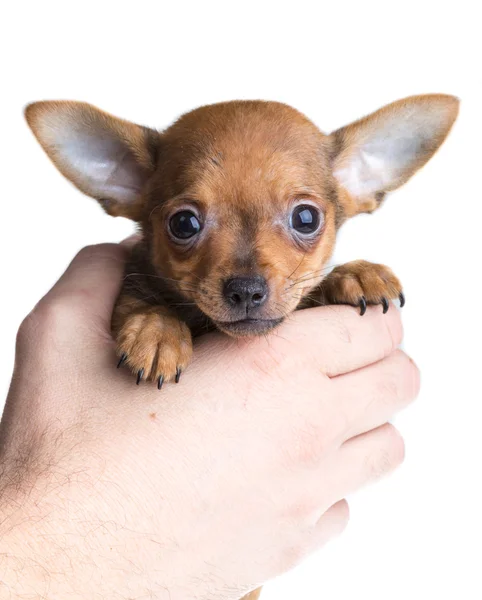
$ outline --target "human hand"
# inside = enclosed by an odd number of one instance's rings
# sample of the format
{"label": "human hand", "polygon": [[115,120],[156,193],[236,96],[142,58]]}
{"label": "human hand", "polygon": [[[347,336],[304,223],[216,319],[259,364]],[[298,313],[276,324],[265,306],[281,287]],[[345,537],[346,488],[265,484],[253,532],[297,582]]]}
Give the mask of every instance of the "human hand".
{"label": "human hand", "polygon": [[148,597],[176,599],[233,599],[290,568],[345,527],[349,516],[344,496],[396,467],[403,459],[403,441],[388,420],[415,397],[419,384],[418,371],[406,355],[396,349],[402,336],[398,311],[370,308],[362,319],[352,307],[326,307],[298,312],[271,337],[238,341],[214,333],[197,340],[194,361],[179,383],[165,386],[160,393],[154,384],[136,387],[129,374],[116,369],[109,322],[123,270],[124,248],[109,244],[84,249],[20,327],[16,365],[0,432],[0,557],[0,582],[15,598],[30,594],[51,599]]}

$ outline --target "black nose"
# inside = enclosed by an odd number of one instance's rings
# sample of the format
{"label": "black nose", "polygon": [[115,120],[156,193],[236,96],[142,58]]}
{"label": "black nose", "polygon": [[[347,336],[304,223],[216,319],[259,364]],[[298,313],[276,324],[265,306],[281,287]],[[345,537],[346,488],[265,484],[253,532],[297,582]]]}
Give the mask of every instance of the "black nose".
{"label": "black nose", "polygon": [[225,298],[232,307],[241,308],[245,307],[246,311],[262,306],[266,300],[268,295],[268,288],[266,280],[260,276],[252,277],[235,277],[230,279],[225,282],[223,292]]}

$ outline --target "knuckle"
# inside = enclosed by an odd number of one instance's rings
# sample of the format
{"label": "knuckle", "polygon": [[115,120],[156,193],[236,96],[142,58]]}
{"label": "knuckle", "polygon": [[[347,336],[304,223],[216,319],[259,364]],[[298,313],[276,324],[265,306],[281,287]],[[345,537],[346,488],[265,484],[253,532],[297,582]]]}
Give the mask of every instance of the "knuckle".
{"label": "knuckle", "polygon": [[17,334],[17,343],[21,344],[25,341],[29,341],[34,334],[35,336],[36,324],[35,311],[31,311],[23,320],[20,325]]}
{"label": "knuckle", "polygon": [[395,357],[397,362],[396,383],[395,389],[397,397],[400,401],[409,401],[415,398],[418,393],[420,386],[420,374],[418,368],[410,358],[402,350],[397,350]]}
{"label": "knuckle", "polygon": [[378,384],[378,395],[388,404],[395,402],[399,404],[405,404],[414,399],[418,393],[420,385],[420,378],[418,369],[406,354],[400,350],[396,350],[389,358],[385,359],[385,363],[387,367],[386,371],[382,376]]}
{"label": "knuckle", "polygon": [[42,339],[45,335],[54,336],[64,331],[72,322],[72,310],[68,303],[59,298],[42,301],[36,306],[28,318],[29,322],[27,328],[31,327],[35,329],[35,333]]}
{"label": "knuckle", "polygon": [[19,356],[23,353],[27,352],[33,345],[33,340],[38,340],[38,336],[36,330],[37,329],[33,313],[31,313],[24,318],[18,329],[16,337],[16,351]]}
{"label": "knuckle", "polygon": [[25,318],[18,329],[16,341],[17,352],[29,353],[33,347],[40,351],[39,359],[48,361],[53,355],[57,356],[60,347],[72,334],[72,329],[75,325],[72,312],[66,303],[57,299],[43,299]]}
{"label": "knuckle", "polygon": [[399,383],[396,377],[392,374],[386,374],[381,380],[378,384],[378,394],[382,399],[383,404],[389,406],[393,404],[394,400],[398,400],[400,394],[399,387]]}
{"label": "knuckle", "polygon": [[388,428],[389,448],[389,452],[393,466],[395,467],[399,465],[404,461],[405,455],[405,444],[403,439],[401,435],[396,428],[389,424]]}
{"label": "knuckle", "polygon": [[385,325],[385,329],[387,334],[386,339],[386,353],[387,355],[395,350],[401,343],[403,336],[403,330],[400,312],[396,310],[389,310],[387,314],[383,316],[382,321]]}
{"label": "knuckle", "polygon": [[405,449],[403,439],[396,429],[390,425],[386,425],[384,433],[384,440],[378,449],[370,454],[367,458],[367,469],[371,479],[378,479],[391,472],[404,461]]}
{"label": "knuckle", "polygon": [[383,476],[388,473],[392,470],[392,465],[390,453],[385,450],[380,450],[370,455],[367,460],[367,468],[369,475],[369,479],[377,479]]}
{"label": "knuckle", "polygon": [[407,354],[407,367],[406,380],[408,388],[407,390],[409,399],[411,400],[415,399],[419,392],[421,383],[420,370],[411,358]]}

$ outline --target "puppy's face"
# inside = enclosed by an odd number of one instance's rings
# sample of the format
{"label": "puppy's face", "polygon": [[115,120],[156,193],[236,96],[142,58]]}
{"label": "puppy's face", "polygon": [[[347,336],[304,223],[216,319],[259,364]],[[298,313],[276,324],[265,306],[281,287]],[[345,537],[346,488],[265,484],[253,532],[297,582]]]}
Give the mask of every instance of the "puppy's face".
{"label": "puppy's face", "polygon": [[193,301],[222,330],[233,335],[249,335],[265,333],[280,323],[321,278],[323,269],[332,251],[335,239],[337,208],[334,182],[328,167],[330,146],[311,122],[288,106],[253,102],[218,105],[201,108],[185,116],[164,133],[158,170],[148,186],[147,211],[143,221],[151,249],[151,259],[158,272],[176,281],[187,301]]}
{"label": "puppy's face", "polygon": [[376,209],[386,193],[400,186],[430,158],[445,138],[457,114],[458,102],[451,96],[433,95],[406,98],[330,135],[324,135],[304,115],[281,103],[254,101],[237,101],[203,107],[187,114],[162,133],[121,120],[81,102],[41,102],[29,106],[25,115],[36,136],[60,171],[86,193],[98,199],[108,214],[128,217],[141,223],[152,264],[159,277],[173,283],[188,303],[194,303],[222,330],[235,336],[263,334],[277,326],[322,279],[334,246],[336,230],[346,218]]}

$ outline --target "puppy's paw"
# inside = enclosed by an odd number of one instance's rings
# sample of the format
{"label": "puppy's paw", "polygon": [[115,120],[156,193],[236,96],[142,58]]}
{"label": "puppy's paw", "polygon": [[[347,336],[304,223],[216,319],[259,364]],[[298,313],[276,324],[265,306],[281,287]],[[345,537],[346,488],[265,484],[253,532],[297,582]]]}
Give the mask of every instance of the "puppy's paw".
{"label": "puppy's paw", "polygon": [[117,346],[116,352],[119,357],[118,368],[125,363],[137,377],[137,385],[143,380],[156,381],[160,390],[165,381],[173,381],[178,382],[182,372],[190,362],[192,354],[192,341],[190,331],[186,324],[170,314],[163,314],[162,309],[149,309],[144,312],[136,312],[126,317],[116,336]]}
{"label": "puppy's paw", "polygon": [[384,265],[376,264],[361,260],[357,260],[337,267],[331,272],[321,284],[320,292],[324,304],[346,304],[359,307],[361,315],[365,314],[367,305],[382,305],[384,314],[389,310],[389,300],[398,298],[402,307],[405,303],[405,299],[400,282],[390,269]]}

